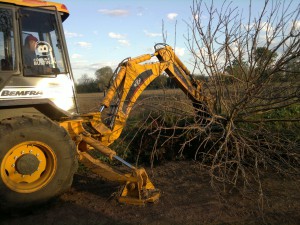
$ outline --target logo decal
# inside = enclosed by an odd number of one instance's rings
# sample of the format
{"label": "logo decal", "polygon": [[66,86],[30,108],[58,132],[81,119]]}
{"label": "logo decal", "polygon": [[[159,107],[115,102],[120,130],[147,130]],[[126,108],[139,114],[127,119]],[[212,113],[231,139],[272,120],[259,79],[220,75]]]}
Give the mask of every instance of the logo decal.
{"label": "logo decal", "polygon": [[4,90],[1,92],[1,96],[32,96],[43,95],[43,92],[41,91],[14,91]]}
{"label": "logo decal", "polygon": [[133,86],[136,87],[137,87],[141,84],[142,80],[141,78],[137,78],[134,82]]}
{"label": "logo decal", "polygon": [[44,97],[44,93],[43,90],[32,87],[22,87],[18,88],[4,88],[0,93],[0,98],[29,98],[36,97],[34,98],[40,97]]}
{"label": "logo decal", "polygon": [[34,59],[34,65],[51,65],[52,61],[54,61],[53,57],[52,56],[52,48],[50,44],[44,41],[38,41],[36,45],[36,55],[38,57]]}

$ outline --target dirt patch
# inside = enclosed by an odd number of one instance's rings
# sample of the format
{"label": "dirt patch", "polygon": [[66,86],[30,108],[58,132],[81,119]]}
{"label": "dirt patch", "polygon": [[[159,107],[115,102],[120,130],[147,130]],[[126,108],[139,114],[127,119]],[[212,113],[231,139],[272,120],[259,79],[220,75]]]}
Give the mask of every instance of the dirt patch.
{"label": "dirt patch", "polygon": [[77,101],[79,108],[79,112],[82,113],[95,112],[99,111],[101,104],[102,98],[103,100],[104,94],[102,93],[84,93],[82,94],[77,94]]}
{"label": "dirt patch", "polygon": [[300,220],[300,200],[299,189],[300,181],[284,179],[274,174],[267,174],[263,180],[265,191],[265,198],[263,213],[259,208],[257,197],[253,192],[243,196],[236,189],[223,196],[225,200],[220,200],[219,196],[214,192],[210,185],[210,179],[206,170],[201,170],[198,162],[188,161],[177,161],[163,164],[152,169],[146,168],[155,186],[161,190],[162,195],[158,203],[144,206],[134,206],[119,204],[114,194],[118,192],[119,188],[118,184],[105,181],[99,177],[88,172],[82,172],[75,175],[72,188],[58,199],[37,209],[32,209],[23,213],[0,215],[0,225],[54,224],[58,225],[69,224],[153,224],[260,224],[264,223],[271,224],[297,224]]}

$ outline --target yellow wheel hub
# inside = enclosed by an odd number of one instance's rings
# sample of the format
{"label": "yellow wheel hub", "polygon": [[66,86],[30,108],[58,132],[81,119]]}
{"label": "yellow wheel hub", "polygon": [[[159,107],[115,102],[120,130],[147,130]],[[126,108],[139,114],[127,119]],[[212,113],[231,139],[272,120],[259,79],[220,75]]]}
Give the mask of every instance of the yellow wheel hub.
{"label": "yellow wheel hub", "polygon": [[1,164],[1,176],[4,183],[7,187],[16,192],[23,193],[31,193],[36,191],[42,188],[48,184],[51,180],[55,174],[57,167],[57,161],[56,156],[53,150],[47,145],[41,142],[31,141],[27,141],[29,142],[24,142],[11,148],[4,157]]}

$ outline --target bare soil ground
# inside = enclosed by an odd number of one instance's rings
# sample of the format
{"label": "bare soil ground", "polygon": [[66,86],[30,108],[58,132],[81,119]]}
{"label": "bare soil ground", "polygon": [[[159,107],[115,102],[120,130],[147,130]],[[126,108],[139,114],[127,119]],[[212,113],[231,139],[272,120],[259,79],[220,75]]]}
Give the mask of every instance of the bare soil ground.
{"label": "bare soil ground", "polygon": [[299,180],[291,180],[283,179],[276,174],[269,173],[264,179],[265,195],[264,209],[259,209],[258,198],[255,194],[250,192],[243,196],[238,191],[234,190],[223,196],[225,200],[221,200],[210,185],[210,179],[206,170],[201,170],[197,162],[189,161],[174,161],[155,167],[152,171],[148,168],[148,172],[157,188],[161,189],[162,195],[158,203],[141,206],[134,206],[119,204],[115,195],[119,189],[118,184],[106,181],[95,175],[88,172],[80,172],[75,175],[72,188],[58,199],[37,209],[32,209],[23,213],[0,215],[0,225],[26,225],[39,224],[52,225],[77,224],[81,225],[88,224],[92,225],[101,224],[153,224],[157,225],[172,224],[283,224],[299,224],[300,218],[300,211]]}
{"label": "bare soil ground", "polygon": [[[163,163],[153,168],[145,168],[156,187],[160,189],[162,194],[160,200],[156,203],[143,206],[133,206],[117,203],[116,195],[120,189],[117,183],[106,181],[96,175],[84,170],[79,170],[75,175],[72,188],[57,199],[38,208],[30,209],[23,212],[0,213],[0,225],[30,225],[37,224],[54,225],[76,224],[80,225],[115,224],[145,224],[149,225],[180,224],[300,224],[300,178],[288,179],[271,172],[266,173],[262,178],[264,191],[264,203],[262,208],[255,190],[246,192],[243,196],[236,188],[218,195],[211,186],[208,171],[201,169],[199,163],[192,161],[174,161]],[[83,95],[85,104],[84,108],[93,107],[97,108],[99,105],[91,100],[88,95]],[[90,96],[96,100],[100,94]],[[90,103],[86,100],[90,99]]]}

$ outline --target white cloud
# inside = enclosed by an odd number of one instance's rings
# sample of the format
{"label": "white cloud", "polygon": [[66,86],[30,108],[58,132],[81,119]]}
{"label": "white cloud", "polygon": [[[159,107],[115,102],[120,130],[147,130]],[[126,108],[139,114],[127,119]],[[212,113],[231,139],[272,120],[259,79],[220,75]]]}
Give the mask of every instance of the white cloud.
{"label": "white cloud", "polygon": [[80,59],[82,60],[75,59],[71,59],[72,68],[73,72],[77,70],[79,70],[89,68],[86,66],[90,63],[86,60]]}
{"label": "white cloud", "polygon": [[116,39],[123,39],[126,37],[123,35],[112,32],[109,32],[108,36],[111,38]]}
{"label": "white cloud", "polygon": [[296,20],[298,21],[295,21],[291,24],[293,24],[293,28],[297,30],[300,29],[300,20]]}
{"label": "white cloud", "polygon": [[118,64],[118,62],[105,61],[101,62],[95,62],[91,63],[90,61],[86,60],[73,60],[71,61],[72,67],[72,69],[78,71],[82,71],[82,73],[92,72],[92,73],[96,70],[103,67],[108,66],[115,68]]}
{"label": "white cloud", "polygon": [[65,31],[65,35],[67,38],[82,37],[83,37],[83,35],[78,33],[71,32]]}
{"label": "white cloud", "polygon": [[110,67],[116,67],[117,63],[116,65],[116,62],[106,61],[108,62],[98,62],[90,64],[88,68],[90,69],[88,70],[95,71],[103,67],[109,66]]}
{"label": "white cloud", "polygon": [[129,14],[129,11],[128,10],[120,9],[111,10],[107,9],[102,9],[98,10],[98,12],[105,15],[114,16],[125,16]]}
{"label": "white cloud", "polygon": [[260,27],[262,31],[266,32],[267,33],[272,35],[274,31],[274,29],[270,23],[266,22],[262,22],[261,25],[261,27]]}
{"label": "white cloud", "polygon": [[108,61],[96,62],[91,63],[90,61],[86,60],[71,59],[72,68],[74,77],[78,80],[79,79],[81,78],[83,74],[87,74],[89,78],[94,78],[94,74],[97,69],[107,66],[109,66],[114,70],[117,66],[119,62]]}
{"label": "white cloud", "polygon": [[[154,46],[151,46],[143,48],[144,55],[145,54],[153,54],[155,51]],[[155,56],[154,58],[156,58]]]}
{"label": "white cloud", "polygon": [[275,30],[271,23],[265,22],[261,22],[259,23],[252,23],[243,25],[244,28],[249,34],[256,33],[257,36],[256,43],[257,46],[262,46],[269,42],[273,45],[277,43],[279,39],[279,35],[277,35]]}
{"label": "white cloud", "polygon": [[178,56],[182,57],[185,53],[185,48],[175,47],[175,54]]}
{"label": "white cloud", "polygon": [[153,33],[149,32],[146,30],[144,30],[145,35],[149,37],[155,37],[162,36],[162,34],[160,33]]}
{"label": "white cloud", "polygon": [[118,40],[118,41],[121,45],[130,46],[130,44],[128,40],[127,40],[121,39],[123,40]]}
{"label": "white cloud", "polygon": [[193,16],[194,20],[198,21],[199,19],[202,20],[207,20],[208,18],[208,16],[200,14],[201,15],[197,14],[193,14]]}
{"label": "white cloud", "polygon": [[176,13],[169,13],[168,15],[167,13],[167,17],[169,20],[173,20],[179,15]]}
{"label": "white cloud", "polygon": [[143,7],[138,7],[137,9],[138,13],[137,11],[137,16],[143,16],[144,13],[143,13],[146,9]]}
{"label": "white cloud", "polygon": [[92,44],[88,42],[77,42],[76,44],[80,46],[80,47],[89,48],[93,45]]}
{"label": "white cloud", "polygon": [[78,59],[82,57],[82,55],[74,53],[74,54],[71,55],[71,58],[74,59]]}

